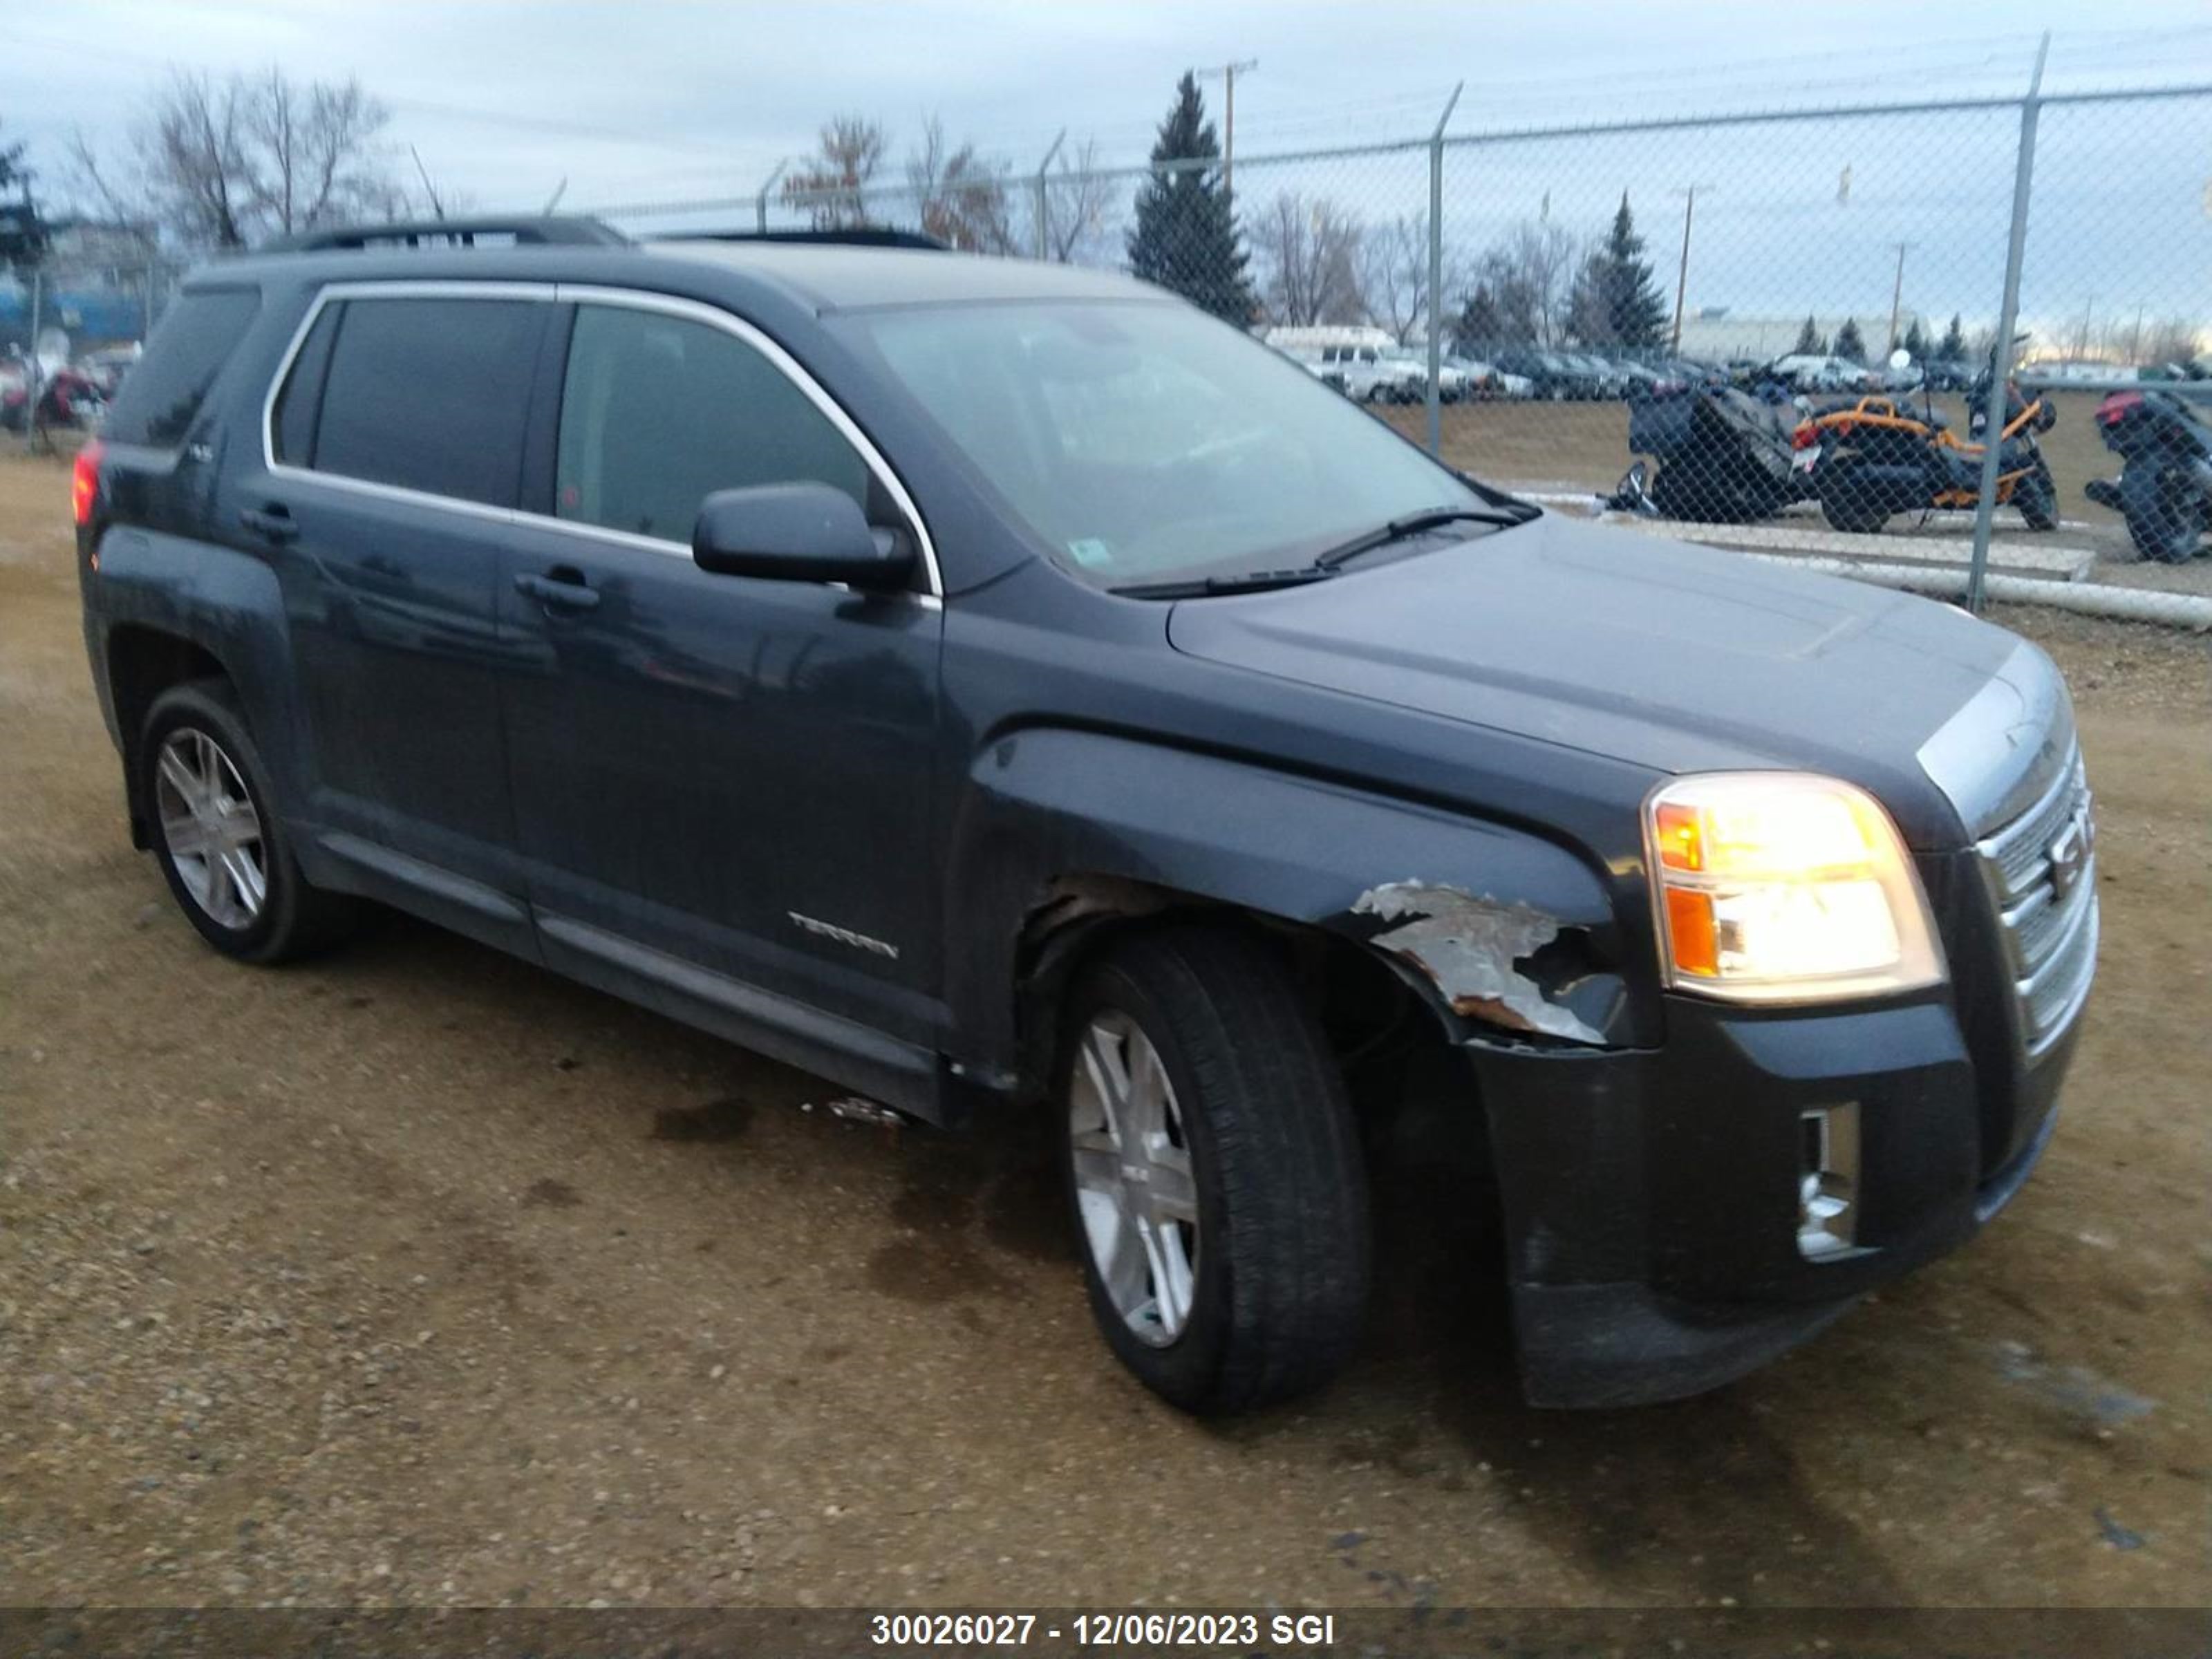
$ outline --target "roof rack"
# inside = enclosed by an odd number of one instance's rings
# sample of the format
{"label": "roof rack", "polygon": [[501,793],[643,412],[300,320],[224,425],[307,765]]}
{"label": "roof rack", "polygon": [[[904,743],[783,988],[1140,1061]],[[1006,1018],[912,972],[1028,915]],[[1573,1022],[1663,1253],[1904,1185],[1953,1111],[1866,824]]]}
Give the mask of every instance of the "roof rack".
{"label": "roof rack", "polygon": [[517,246],[629,246],[629,239],[597,219],[578,216],[449,218],[320,228],[272,239],[258,251],[280,252],[476,246],[479,239],[503,239]]}
{"label": "roof rack", "polygon": [[652,240],[668,241],[712,240],[720,241],[752,241],[902,248],[947,252],[955,251],[946,243],[925,233],[881,227],[859,227],[844,228],[757,230],[698,230],[657,234]]}

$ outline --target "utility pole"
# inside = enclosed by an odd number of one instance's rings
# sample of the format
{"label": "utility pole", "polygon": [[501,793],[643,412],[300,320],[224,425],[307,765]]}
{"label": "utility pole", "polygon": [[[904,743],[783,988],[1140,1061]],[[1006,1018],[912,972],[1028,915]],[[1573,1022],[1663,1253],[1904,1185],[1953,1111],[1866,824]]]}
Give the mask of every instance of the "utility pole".
{"label": "utility pole", "polygon": [[1686,292],[1687,264],[1696,196],[1700,189],[1711,190],[1711,185],[1691,184],[1670,192],[1686,198],[1686,208],[1678,274],[1677,294],[1669,352],[1679,352]]}
{"label": "utility pole", "polygon": [[1901,302],[1902,272],[1906,252],[1917,245],[1905,240],[1894,244],[1898,255],[1887,353],[1897,350]]}
{"label": "utility pole", "polygon": [[1253,58],[1229,63],[1218,69],[1207,69],[1196,71],[1200,78],[1211,78],[1218,74],[1224,81],[1224,160],[1223,179],[1224,191],[1233,190],[1234,118],[1234,89],[1237,74],[1256,71],[1259,60]]}
{"label": "utility pole", "polygon": [[1041,262],[1051,258],[1051,241],[1049,231],[1049,169],[1065,142],[1066,129],[1062,127],[1041,161],[1033,181],[1033,204],[1035,258]]}

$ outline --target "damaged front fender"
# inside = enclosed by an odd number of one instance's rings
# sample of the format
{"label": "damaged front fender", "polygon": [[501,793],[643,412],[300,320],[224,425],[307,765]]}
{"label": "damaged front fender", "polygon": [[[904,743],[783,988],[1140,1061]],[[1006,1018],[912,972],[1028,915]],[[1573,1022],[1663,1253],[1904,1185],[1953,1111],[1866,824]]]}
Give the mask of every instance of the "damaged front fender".
{"label": "damaged front fender", "polygon": [[1568,1042],[1604,1045],[1607,1035],[1565,1002],[1555,1002],[1541,977],[1544,953],[1587,935],[1517,900],[1507,902],[1419,880],[1395,880],[1362,893],[1351,912],[1390,924],[1366,941],[1419,969],[1463,1019]]}
{"label": "damaged front fender", "polygon": [[1568,927],[1525,902],[1483,897],[1461,888],[1408,879],[1375,887],[1360,895],[1352,914],[1389,924],[1366,941],[1414,969],[1435,988],[1455,1015],[1506,1030],[1600,1047],[1608,1042],[1605,1031],[1571,1004],[1575,987],[1590,982],[1576,957],[1587,955],[1588,933]]}

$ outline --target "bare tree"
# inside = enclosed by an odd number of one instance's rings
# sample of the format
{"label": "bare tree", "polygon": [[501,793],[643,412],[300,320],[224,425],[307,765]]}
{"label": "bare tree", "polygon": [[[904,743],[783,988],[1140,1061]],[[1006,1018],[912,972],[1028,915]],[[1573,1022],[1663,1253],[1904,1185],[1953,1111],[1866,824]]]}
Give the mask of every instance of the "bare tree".
{"label": "bare tree", "polygon": [[933,115],[925,125],[922,148],[912,155],[905,166],[908,181],[915,196],[921,230],[949,246],[965,251],[1004,254],[1016,251],[1008,210],[1005,170],[979,158],[971,143],[953,150],[945,139],[941,121]]}
{"label": "bare tree", "polygon": [[818,155],[810,167],[787,178],[780,191],[785,204],[805,210],[815,229],[860,228],[872,224],[865,193],[881,167],[889,146],[881,124],[856,116],[840,116],[820,130]]}
{"label": "bare tree", "polygon": [[[1572,240],[1559,227],[1525,221],[1516,227],[1506,240],[1486,250],[1464,280],[1481,299],[1481,319],[1488,344],[1554,343],[1565,325],[1571,296],[1568,276],[1575,262]],[[1463,316],[1460,330],[1464,339],[1468,324]]]}
{"label": "bare tree", "polygon": [[2139,363],[2154,365],[2186,362],[2199,356],[2203,350],[2204,331],[2184,317],[2172,317],[2157,322],[2145,332],[2134,360]]}
{"label": "bare tree", "polygon": [[1267,299],[1275,321],[1294,325],[1360,322],[1367,313],[1359,281],[1358,254],[1363,237],[1358,221],[1325,199],[1310,200],[1294,191],[1279,194],[1262,213],[1251,234],[1267,276]]}
{"label": "bare tree", "polygon": [[[1361,248],[1360,270],[1364,298],[1377,322],[1391,331],[1401,344],[1410,343],[1418,332],[1425,337],[1430,296],[1429,228],[1427,214],[1401,216],[1368,231]],[[1456,285],[1455,273],[1448,267],[1445,272],[1446,292]]]}
{"label": "bare tree", "polygon": [[381,139],[389,112],[356,82],[297,83],[273,68],[263,76],[216,78],[179,71],[131,139],[129,155],[118,163],[100,157],[80,134],[71,150],[81,183],[119,222],[157,222],[186,245],[240,248],[265,234],[289,233],[347,218],[392,215],[405,204]]}
{"label": "bare tree", "polygon": [[1096,139],[1087,139],[1072,156],[1062,155],[1045,191],[1045,249],[1048,259],[1070,264],[1082,258],[1095,258],[1119,240],[1114,219],[1116,199],[1116,180],[1101,173]]}

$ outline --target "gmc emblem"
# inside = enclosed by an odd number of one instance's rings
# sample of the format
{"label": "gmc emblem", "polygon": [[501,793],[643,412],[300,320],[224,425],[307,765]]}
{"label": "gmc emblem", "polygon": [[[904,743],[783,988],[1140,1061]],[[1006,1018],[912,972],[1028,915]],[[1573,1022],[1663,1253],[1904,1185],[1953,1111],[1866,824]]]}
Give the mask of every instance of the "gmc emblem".
{"label": "gmc emblem", "polygon": [[2075,816],[2046,849],[2045,856],[2050,865],[2054,896],[2063,900],[2078,883],[2094,843],[2094,829],[2086,806]]}

